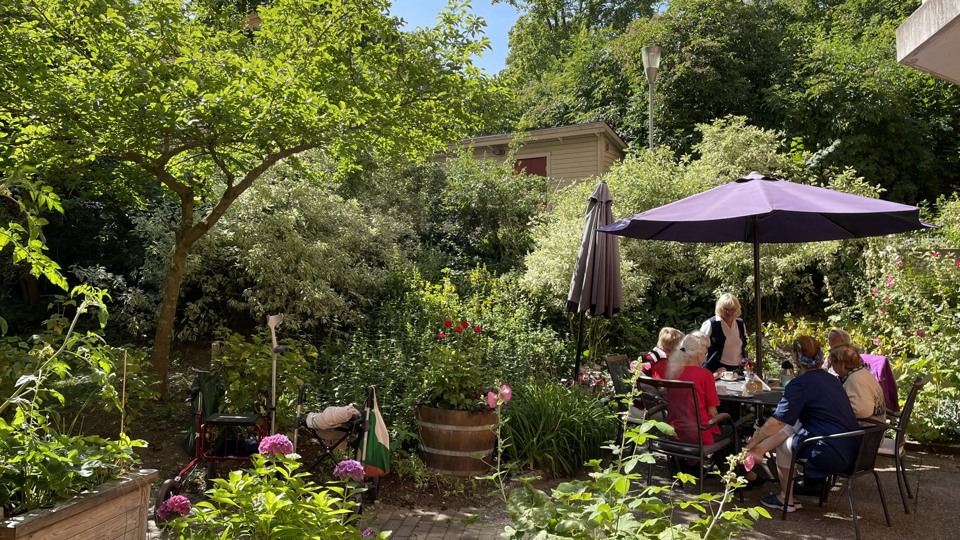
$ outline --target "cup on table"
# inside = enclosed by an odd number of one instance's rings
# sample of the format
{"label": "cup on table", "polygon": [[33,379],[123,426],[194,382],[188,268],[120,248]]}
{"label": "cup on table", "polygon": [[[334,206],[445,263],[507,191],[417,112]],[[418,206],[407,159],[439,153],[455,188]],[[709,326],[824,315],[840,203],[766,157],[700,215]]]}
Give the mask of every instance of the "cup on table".
{"label": "cup on table", "polygon": [[721,374],[721,379],[722,379],[726,381],[733,381],[737,380],[738,376],[738,374],[734,371],[726,371]]}

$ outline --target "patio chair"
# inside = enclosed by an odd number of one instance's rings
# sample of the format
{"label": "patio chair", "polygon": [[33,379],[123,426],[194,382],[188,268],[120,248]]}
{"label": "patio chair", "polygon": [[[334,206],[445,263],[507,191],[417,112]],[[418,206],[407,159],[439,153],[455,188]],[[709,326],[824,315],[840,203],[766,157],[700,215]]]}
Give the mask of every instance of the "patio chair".
{"label": "patio chair", "polygon": [[606,356],[605,360],[615,392],[614,398],[617,402],[617,408],[620,415],[626,414],[626,420],[628,424],[639,425],[644,421],[644,411],[634,403],[636,393],[633,383],[633,377],[630,371],[628,360],[626,354]]}
{"label": "patio chair", "polygon": [[[806,461],[801,457],[805,448],[825,440],[855,437],[861,438],[860,450],[854,464],[849,470],[841,471],[830,471],[833,480],[823,482],[818,504],[821,508],[828,497],[830,487],[834,480],[838,477],[847,479],[846,486],[857,540],[861,537],[852,483],[854,479],[867,474],[872,474],[876,481],[886,521],[888,527],[892,526],[882,485],[875,469],[875,464],[878,450],[888,426],[878,425],[863,428],[858,430],[823,436],[816,436],[805,439],[794,451],[787,482],[786,490],[789,494],[793,489],[794,479],[797,464]],[[788,509],[785,504],[782,511],[782,519],[786,520]]]}
{"label": "patio chair", "polygon": [[883,439],[878,452],[878,456],[894,459],[899,489],[905,513],[910,514],[908,499],[914,497],[906,478],[903,460],[905,453],[905,439],[916,397],[920,389],[926,384],[927,380],[921,376],[917,376],[912,385],[900,413],[888,411],[889,429],[895,432],[893,437],[888,436]]}
{"label": "patio chair", "polygon": [[[695,431],[698,440],[689,442],[676,439],[665,434],[660,434],[658,438],[651,441],[650,450],[678,460],[697,460],[699,490],[702,494],[705,473],[713,466],[720,464],[712,457],[719,451],[732,445],[734,452],[738,450],[738,440],[736,427],[727,413],[721,413],[711,418],[707,424],[701,426],[699,418],[690,418],[677,413],[675,408],[671,408],[671,399],[677,399],[687,392],[694,411],[699,411],[699,399],[693,382],[663,379],[645,379],[646,383],[656,390],[656,395],[666,395],[666,422],[679,431]],[[716,436],[712,444],[704,443],[704,432],[721,425],[729,425],[729,434]],[[654,414],[663,408],[662,404],[648,407],[648,414]],[[650,473],[648,469],[648,485],[650,480]]]}

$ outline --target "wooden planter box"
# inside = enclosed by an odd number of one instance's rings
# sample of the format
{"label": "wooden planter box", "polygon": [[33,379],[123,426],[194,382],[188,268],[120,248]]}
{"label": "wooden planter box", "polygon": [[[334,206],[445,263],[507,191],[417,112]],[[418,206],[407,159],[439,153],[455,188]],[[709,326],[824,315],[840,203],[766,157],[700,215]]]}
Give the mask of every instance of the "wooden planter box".
{"label": "wooden planter box", "polygon": [[107,482],[90,491],[73,497],[52,508],[38,509],[21,514],[0,522],[0,540],[17,539],[96,540],[144,540],[147,534],[147,515],[151,492],[151,482],[158,477],[158,471],[151,469],[130,472],[126,477]]}

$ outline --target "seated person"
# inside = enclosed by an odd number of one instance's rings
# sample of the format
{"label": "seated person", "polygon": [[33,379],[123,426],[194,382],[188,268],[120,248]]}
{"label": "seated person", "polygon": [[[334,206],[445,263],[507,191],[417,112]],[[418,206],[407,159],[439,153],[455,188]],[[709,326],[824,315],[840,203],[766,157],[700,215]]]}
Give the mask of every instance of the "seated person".
{"label": "seated person", "polygon": [[[669,389],[667,395],[668,407],[668,422],[676,431],[676,439],[686,442],[699,442],[698,425],[706,425],[717,413],[717,408],[720,404],[713,375],[701,366],[707,351],[708,338],[700,332],[692,332],[683,338],[679,348],[669,358],[666,379],[694,382],[699,410],[695,410],[691,395],[685,390]],[[714,444],[714,435],[720,436],[720,428],[715,426],[710,430],[702,432],[704,445]]]}
{"label": "seated person", "polygon": [[658,338],[657,346],[651,351],[642,356],[638,361],[642,361],[641,372],[648,377],[660,379],[665,378],[665,373],[667,369],[667,359],[679,345],[684,336],[683,332],[677,329],[670,327],[665,327],[660,330]]}
{"label": "seated person", "polygon": [[678,346],[684,337],[684,333],[677,329],[670,327],[663,327],[659,333],[657,346],[651,351],[640,357],[637,361],[639,365],[639,371],[642,377],[637,378],[636,389],[642,396],[635,397],[634,406],[643,411],[645,403],[661,403],[663,399],[656,390],[643,382],[643,377],[659,379],[664,379],[669,357]]}
{"label": "seated person", "polygon": [[[707,425],[718,413],[717,408],[720,404],[713,376],[710,371],[701,366],[706,355],[709,340],[702,332],[695,331],[684,337],[680,344],[680,348],[670,355],[666,372],[666,379],[693,382],[695,387],[698,409],[694,410],[694,404],[690,391],[678,389],[669,389],[667,394],[668,410],[667,421],[676,431],[676,439],[685,442],[698,443],[699,425]],[[724,426],[723,431],[718,425],[702,432],[702,441],[705,446],[732,435],[732,426]],[[734,452],[736,448],[731,444],[714,454],[714,460],[721,469],[726,466],[726,456]],[[745,475],[751,486],[760,481],[755,473],[749,472]],[[687,466],[696,464],[695,460],[687,461]]]}
{"label": "seated person", "polygon": [[[849,334],[844,329],[834,328],[828,332],[828,345],[832,351],[833,347],[849,346],[853,347],[852,339]],[[824,369],[831,373],[836,374],[835,370],[833,368],[828,355],[824,365]]]}
{"label": "seated person", "polygon": [[856,349],[848,345],[841,345],[836,347],[832,347],[828,356],[831,365],[837,374],[850,401],[854,414],[858,420],[867,420],[873,422],[884,422],[886,408],[883,392],[877,380],[866,367]]}
{"label": "seated person", "polygon": [[787,479],[794,449],[807,437],[835,434],[860,429],[849,400],[838,379],[822,369],[823,355],[819,342],[810,336],[799,336],[793,345],[794,360],[800,367],[800,373],[784,389],[784,394],[774,413],[755,433],[745,448],[759,464],[765,453],[776,449],[776,461],[780,482],[780,494],[772,493],[760,499],[763,505],[772,508],[781,509],[786,505],[789,513],[802,507],[794,501],[794,495],[818,495],[825,477],[833,470],[849,469],[859,453],[859,441],[855,439],[826,440],[804,449],[805,464],[803,481],[797,482],[792,493],[786,493]]}
{"label": "seated person", "polygon": [[709,340],[709,347],[703,367],[717,374],[721,368],[725,370],[736,370],[740,368],[741,359],[747,357],[746,350],[747,341],[744,323],[740,317],[741,313],[741,306],[736,296],[726,293],[719,297],[715,305],[715,316],[711,317],[702,324],[700,330]]}

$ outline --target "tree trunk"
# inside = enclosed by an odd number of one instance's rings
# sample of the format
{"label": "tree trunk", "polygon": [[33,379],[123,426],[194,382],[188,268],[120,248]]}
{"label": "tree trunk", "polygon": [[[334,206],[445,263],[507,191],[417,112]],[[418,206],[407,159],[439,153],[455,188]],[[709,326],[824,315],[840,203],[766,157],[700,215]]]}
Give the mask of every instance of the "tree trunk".
{"label": "tree trunk", "polygon": [[175,316],[184,274],[185,263],[189,252],[189,247],[184,240],[178,235],[168,270],[158,318],[151,357],[152,366],[159,380],[159,390],[161,400],[165,399],[167,390],[169,359],[173,336]]}

